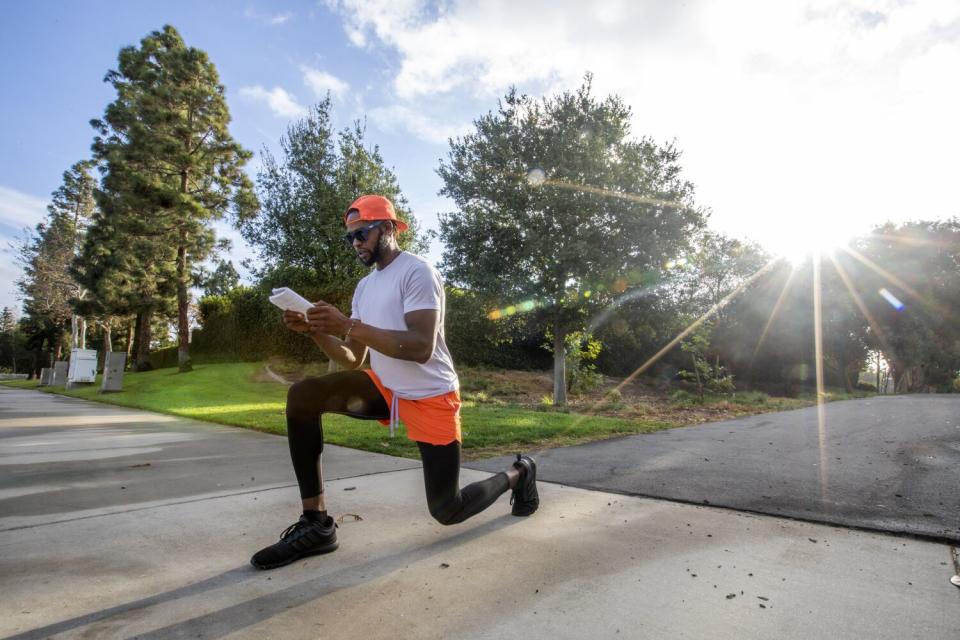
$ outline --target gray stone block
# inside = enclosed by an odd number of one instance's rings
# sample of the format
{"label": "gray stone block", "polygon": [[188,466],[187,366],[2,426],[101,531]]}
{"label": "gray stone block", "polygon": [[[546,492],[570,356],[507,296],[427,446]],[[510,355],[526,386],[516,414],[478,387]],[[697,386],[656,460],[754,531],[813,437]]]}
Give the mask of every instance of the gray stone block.
{"label": "gray stone block", "polygon": [[52,382],[53,372],[53,368],[46,367],[41,369],[39,384],[41,386],[49,386]]}
{"label": "gray stone block", "polygon": [[126,352],[109,352],[105,354],[105,358],[102,381],[100,393],[122,391],[122,381],[126,358]]}
{"label": "gray stone block", "polygon": [[58,361],[54,363],[53,374],[51,384],[53,386],[66,386],[69,364],[67,361]]}

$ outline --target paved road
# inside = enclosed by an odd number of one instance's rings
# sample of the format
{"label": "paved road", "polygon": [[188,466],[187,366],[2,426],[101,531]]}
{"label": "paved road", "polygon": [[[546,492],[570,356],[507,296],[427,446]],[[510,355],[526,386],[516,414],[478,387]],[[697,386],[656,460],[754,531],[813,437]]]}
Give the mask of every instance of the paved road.
{"label": "paved road", "polygon": [[[960,541],[960,396],[940,395],[885,396],[825,405],[824,445],[821,451],[816,407],[764,415],[538,452],[542,479],[574,486],[718,506],[892,532],[916,534],[946,541]],[[503,467],[506,457],[470,464],[471,468],[491,471]]]}
{"label": "paved road", "polygon": [[[285,438],[258,432],[181,419],[175,417],[90,402],[67,397],[0,387],[0,513],[7,527],[76,518],[95,513],[115,512],[157,501],[185,501],[218,494],[253,493],[266,488],[296,487]],[[331,479],[420,467],[416,461],[386,456],[371,457],[357,450],[343,449],[325,461],[324,476]]]}

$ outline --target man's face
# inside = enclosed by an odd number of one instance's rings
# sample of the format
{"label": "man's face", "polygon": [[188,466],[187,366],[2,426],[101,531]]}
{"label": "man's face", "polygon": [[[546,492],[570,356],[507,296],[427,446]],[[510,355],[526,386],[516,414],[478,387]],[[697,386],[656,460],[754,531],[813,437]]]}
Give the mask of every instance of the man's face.
{"label": "man's face", "polygon": [[361,263],[368,267],[374,265],[380,257],[383,249],[388,240],[388,236],[385,227],[391,223],[385,221],[355,221],[347,225],[348,234],[352,234],[352,245]]}

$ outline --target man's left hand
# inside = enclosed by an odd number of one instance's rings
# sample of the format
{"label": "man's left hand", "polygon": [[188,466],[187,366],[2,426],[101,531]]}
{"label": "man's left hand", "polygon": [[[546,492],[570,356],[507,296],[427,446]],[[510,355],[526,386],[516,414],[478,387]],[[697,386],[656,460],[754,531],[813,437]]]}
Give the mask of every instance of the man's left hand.
{"label": "man's left hand", "polygon": [[315,303],[307,312],[307,321],[311,328],[311,332],[332,335],[343,335],[349,327],[350,323],[350,319],[335,307],[322,301]]}

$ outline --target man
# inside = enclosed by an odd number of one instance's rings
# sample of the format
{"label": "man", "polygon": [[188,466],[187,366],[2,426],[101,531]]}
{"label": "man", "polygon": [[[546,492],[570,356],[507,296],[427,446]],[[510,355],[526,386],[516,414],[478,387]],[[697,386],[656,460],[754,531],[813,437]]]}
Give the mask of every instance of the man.
{"label": "man", "polygon": [[[355,288],[350,318],[325,302],[317,302],[304,317],[298,312],[285,311],[282,319],[289,329],[307,334],[343,371],[299,382],[289,389],[286,411],[289,447],[302,501],[303,515],[282,533],[280,540],[256,553],[250,562],[259,569],[280,567],[307,556],[330,552],[337,548],[336,526],[325,505],[320,459],[323,448],[322,413],[337,413],[363,419],[377,419],[393,428],[400,419],[421,453],[428,509],[437,522],[447,525],[458,523],[484,510],[510,489],[513,515],[530,516],[539,507],[535,460],[521,454],[507,471],[459,489],[461,443],[459,382],[444,337],[445,296],[441,277],[425,260],[399,249],[396,236],[408,228],[396,215],[391,201],[379,195],[364,195],[352,203],[343,217],[348,231],[345,238],[365,266],[377,266]],[[358,371],[369,349],[371,369]]]}

